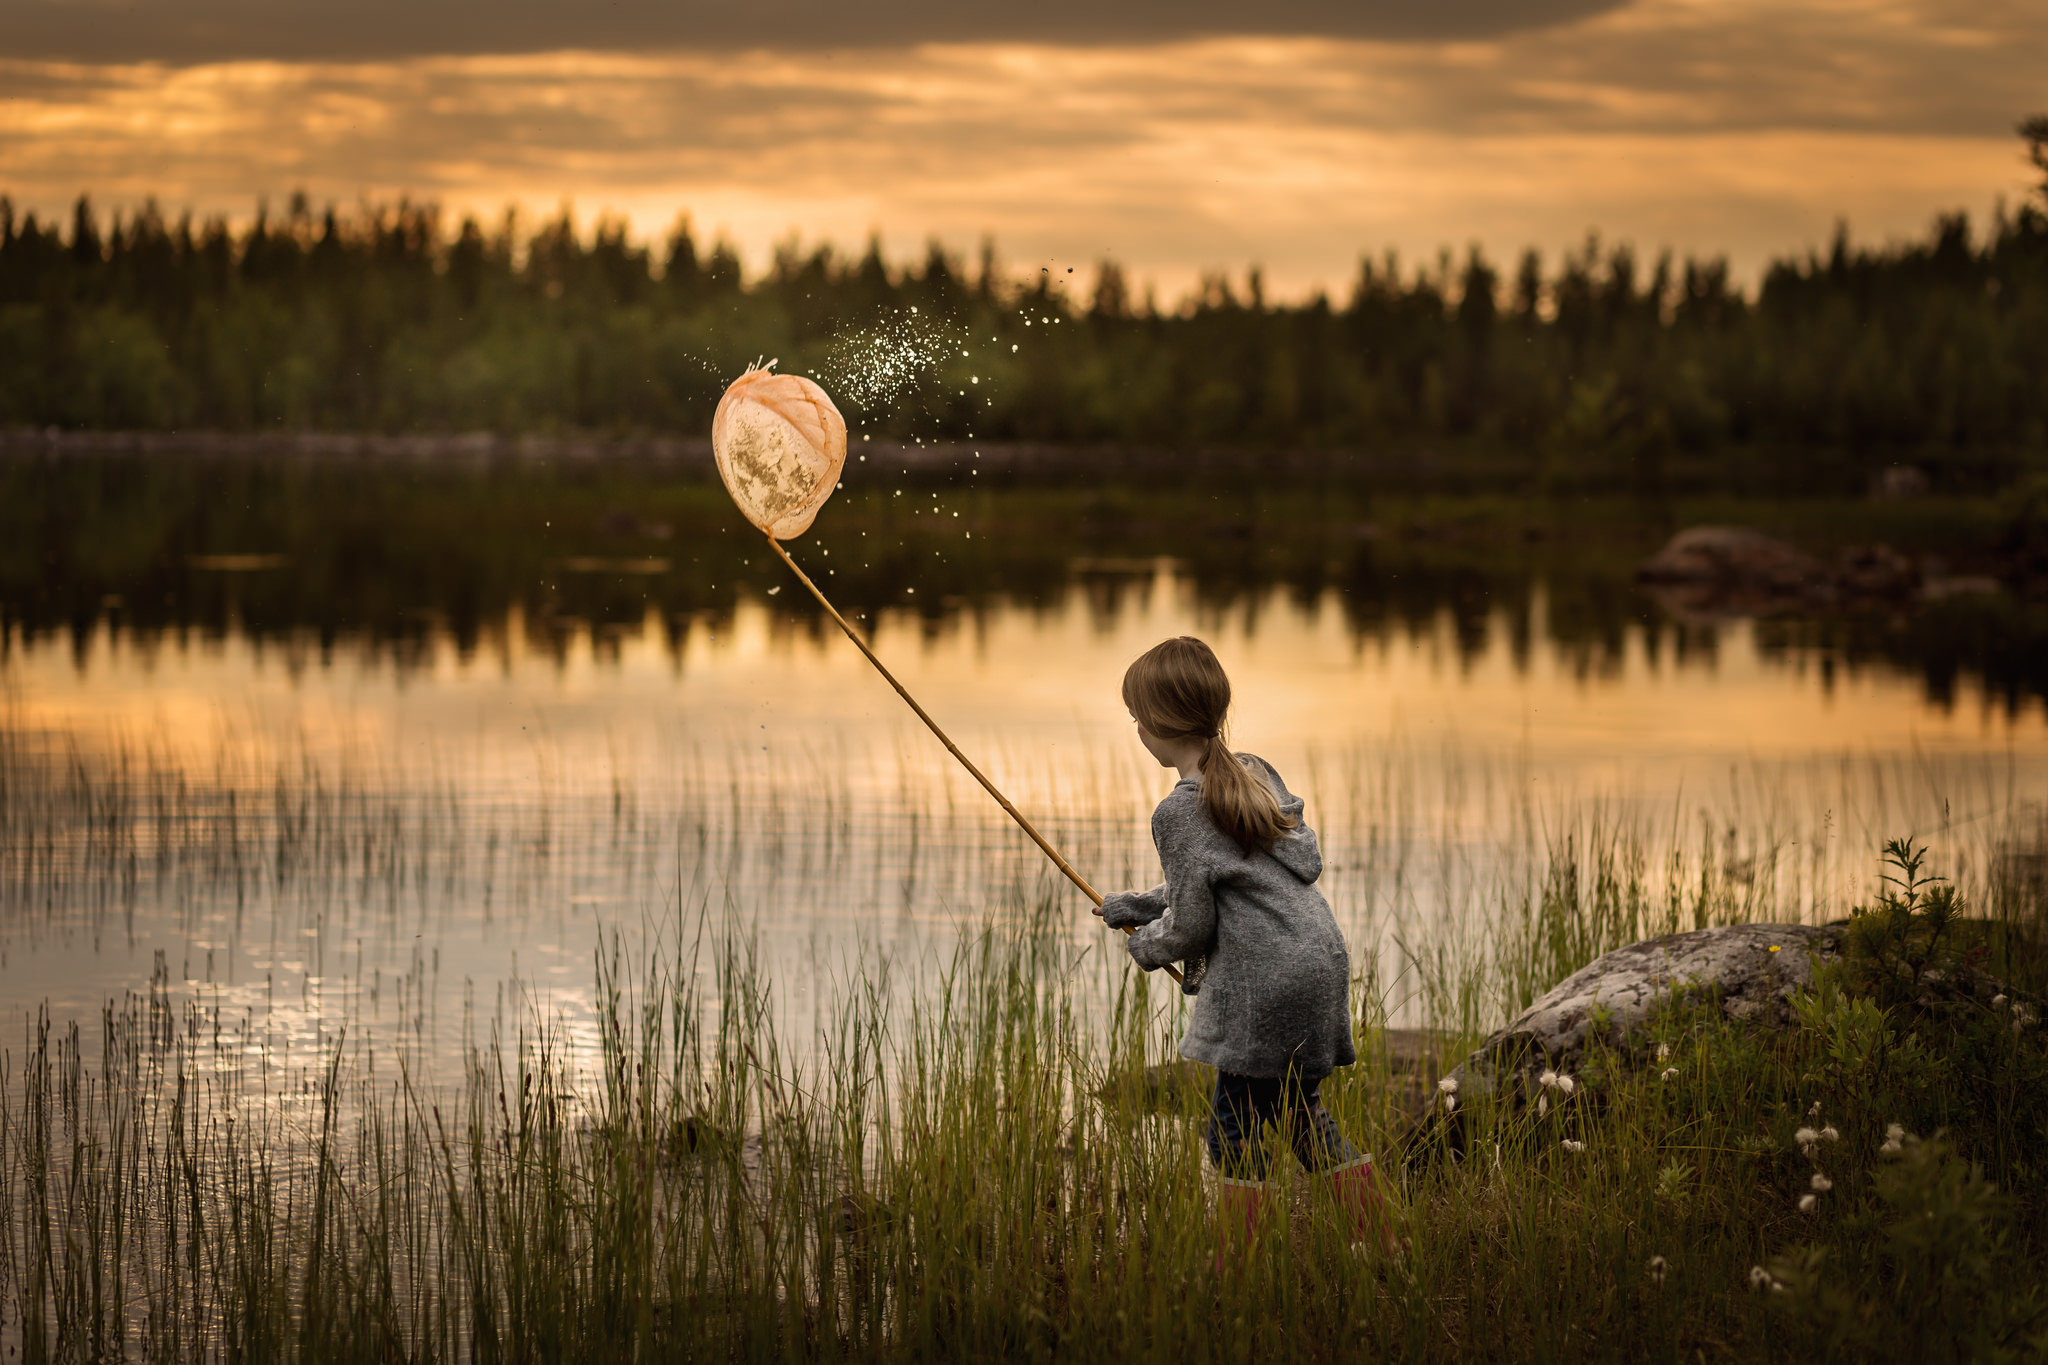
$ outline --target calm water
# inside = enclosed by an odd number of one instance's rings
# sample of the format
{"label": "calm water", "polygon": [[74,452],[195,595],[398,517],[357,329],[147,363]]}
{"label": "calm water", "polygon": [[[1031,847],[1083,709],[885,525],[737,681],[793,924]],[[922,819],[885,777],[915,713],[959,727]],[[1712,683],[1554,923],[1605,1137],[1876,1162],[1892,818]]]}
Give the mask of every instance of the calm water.
{"label": "calm water", "polygon": [[[409,1033],[431,1065],[490,1020],[586,1022],[601,931],[617,928],[631,945],[705,920],[756,926],[787,1018],[798,1026],[864,954],[930,961],[983,919],[1053,896],[1077,940],[1102,943],[1105,983],[1121,971],[1079,894],[1065,887],[857,656],[745,551],[680,516],[621,553],[533,552],[530,588],[449,606],[461,566],[423,586],[399,563],[318,564],[289,536],[185,544],[173,575],[182,603],[149,620],[132,603],[158,591],[161,553],[122,582],[51,568],[37,584],[103,603],[52,628],[16,580],[0,664],[7,814],[0,830],[0,1017],[93,1020],[104,1003],[159,977],[235,1020],[279,1067],[314,1063],[344,1030],[359,1041]],[[1593,629],[1583,621],[1587,571],[1575,570],[1568,621],[1542,565],[1507,574],[1268,576],[1218,584],[1211,554],[1065,554],[1032,544],[1006,587],[1003,559],[971,561],[962,545],[853,589],[883,658],[967,750],[1103,890],[1156,881],[1145,816],[1170,781],[1138,748],[1117,695],[1123,667],[1158,638],[1192,632],[1213,643],[1237,685],[1234,743],[1270,757],[1306,796],[1330,858],[1325,890],[1396,1016],[1414,1012],[1410,953],[1471,951],[1537,887],[1562,842],[1622,839],[1644,902],[1707,897],[1717,913],[1826,918],[1868,892],[1879,838],[1910,831],[1932,838],[1951,871],[1976,880],[2048,794],[2048,720],[2024,690],[1872,657],[1822,628],[1668,622],[1611,574],[1596,596],[1619,605]],[[299,577],[318,576],[362,598],[443,594],[418,612],[326,620]],[[798,549],[816,567],[880,558],[849,534]],[[711,599],[673,581],[687,559]],[[602,596],[570,611],[563,593]]]}

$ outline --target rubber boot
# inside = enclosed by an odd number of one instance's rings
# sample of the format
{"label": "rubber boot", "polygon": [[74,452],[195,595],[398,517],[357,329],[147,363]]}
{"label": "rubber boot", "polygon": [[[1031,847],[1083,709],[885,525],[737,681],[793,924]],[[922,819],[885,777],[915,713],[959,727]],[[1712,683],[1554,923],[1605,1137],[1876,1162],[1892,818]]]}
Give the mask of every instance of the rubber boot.
{"label": "rubber boot", "polygon": [[1242,1266],[1265,1215],[1270,1201],[1270,1192],[1266,1182],[1225,1179],[1219,1181],[1217,1205],[1217,1244],[1214,1267],[1219,1276],[1229,1267]]}
{"label": "rubber boot", "polygon": [[1392,1228],[1386,1215],[1370,1155],[1326,1173],[1324,1177],[1346,1223],[1352,1242],[1374,1244],[1391,1251],[1394,1245]]}

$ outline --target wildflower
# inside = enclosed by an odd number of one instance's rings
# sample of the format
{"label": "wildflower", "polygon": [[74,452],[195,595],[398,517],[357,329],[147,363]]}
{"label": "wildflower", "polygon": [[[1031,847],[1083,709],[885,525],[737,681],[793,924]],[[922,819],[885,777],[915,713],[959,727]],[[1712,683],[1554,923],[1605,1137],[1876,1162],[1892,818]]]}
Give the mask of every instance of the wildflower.
{"label": "wildflower", "polygon": [[1674,1079],[1680,1074],[1678,1068],[1672,1067],[1664,1070],[1661,1074],[1660,1080],[1668,1081]]}
{"label": "wildflower", "polygon": [[1821,1135],[1818,1131],[1808,1126],[1800,1126],[1793,1135],[1794,1142],[1801,1150],[1803,1154],[1810,1155],[1820,1139]]}
{"label": "wildflower", "polygon": [[1562,1139],[1561,1145],[1565,1151],[1576,1154],[1583,1152],[1585,1144],[1582,1140]]}
{"label": "wildflower", "polygon": [[1538,1102],[1537,1111],[1539,1118],[1546,1117],[1550,1106],[1549,1100],[1547,1095],[1540,1095]]}
{"label": "wildflower", "polygon": [[1556,1087],[1559,1081],[1558,1074],[1553,1070],[1547,1068],[1539,1074],[1538,1082],[1541,1087],[1548,1089]]}
{"label": "wildflower", "polygon": [[1437,1090],[1446,1095],[1455,1095],[1459,1088],[1459,1084],[1455,1077],[1447,1076],[1440,1079],[1437,1083]]}
{"label": "wildflower", "polygon": [[1816,1171],[1812,1176],[1810,1182],[1811,1189],[1816,1193],[1825,1193],[1832,1189],[1832,1181],[1823,1173]]}
{"label": "wildflower", "polygon": [[1830,1124],[1821,1128],[1818,1135],[1821,1141],[1834,1142],[1839,1140],[1840,1136],[1838,1129]]}
{"label": "wildflower", "polygon": [[1443,1109],[1446,1114],[1452,1113],[1456,1110],[1458,1101],[1455,1094],[1445,1094],[1442,1099]]}
{"label": "wildflower", "polygon": [[2005,994],[2000,993],[1993,996],[1990,1003],[1993,1008],[1998,1008],[2008,1004],[2008,998]]}
{"label": "wildflower", "polygon": [[1576,1081],[1569,1074],[1560,1074],[1557,1081],[1558,1087],[1563,1095],[1570,1096],[1576,1091]]}
{"label": "wildflower", "polygon": [[1669,1271],[1666,1259],[1661,1255],[1653,1255],[1648,1262],[1647,1273],[1653,1284],[1661,1285]]}
{"label": "wildflower", "polygon": [[1768,952],[1773,953],[1781,952],[1782,945],[1773,944],[1768,946]]}
{"label": "wildflower", "polygon": [[1811,1212],[1817,1203],[1817,1195],[1809,1193],[1801,1196],[1798,1201],[1798,1208],[1801,1213]]}
{"label": "wildflower", "polygon": [[1751,1268],[1748,1277],[1748,1282],[1752,1291],[1760,1291],[1774,1287],[1776,1282],[1769,1272],[1763,1266],[1757,1265]]}
{"label": "wildflower", "polygon": [[1808,1113],[1808,1118],[1817,1118],[1821,1115],[1822,1105],[1820,1100],[1816,1099],[1810,1107]]}
{"label": "wildflower", "polygon": [[1886,1137],[1879,1149],[1880,1155],[1895,1156],[1901,1154],[1904,1131],[1903,1126],[1895,1122],[1887,1126]]}
{"label": "wildflower", "polygon": [[[1668,1042],[1660,1042],[1656,1049],[1656,1059],[1660,1061],[1668,1060],[1670,1053],[1670,1047]],[[1656,1263],[1661,1264],[1662,1258],[1656,1258]]]}

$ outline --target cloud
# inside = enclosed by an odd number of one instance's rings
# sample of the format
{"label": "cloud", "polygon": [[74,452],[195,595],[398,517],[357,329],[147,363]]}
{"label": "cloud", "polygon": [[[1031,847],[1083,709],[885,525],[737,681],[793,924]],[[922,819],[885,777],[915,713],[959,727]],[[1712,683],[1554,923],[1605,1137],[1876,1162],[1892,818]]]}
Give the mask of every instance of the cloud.
{"label": "cloud", "polygon": [[573,49],[591,51],[888,49],[936,43],[1159,44],[1215,35],[1312,36],[1410,41],[1473,40],[1562,24],[1616,8],[1626,0],[1272,0],[1250,6],[1239,0],[1041,0],[1029,5],[930,0],[786,0],[772,6],[734,4],[729,0],[625,0],[571,5],[555,0],[10,0],[0,8],[0,51],[24,60],[193,64],[229,60],[353,61],[441,55],[517,54]]}
{"label": "cloud", "polygon": [[303,185],[317,200],[410,194],[492,218],[508,201],[545,213],[563,201],[625,215],[647,237],[688,211],[704,234],[728,232],[757,267],[792,233],[858,250],[871,229],[901,258],[935,234],[964,252],[991,233],[1014,264],[1087,267],[1109,254],[1174,296],[1206,270],[1262,263],[1276,291],[1346,287],[1360,253],[1398,246],[1410,260],[1479,241],[1499,260],[1530,244],[1555,252],[1594,227],[1644,247],[1731,255],[1739,269],[1825,239],[1839,217],[1867,238],[1919,231],[1935,211],[2019,197],[2030,182],[2011,124],[2039,101],[2037,74],[2048,61],[2048,13],[2034,2],[1928,0],[1875,8],[1842,0],[1643,0],[1563,31],[1444,43],[1235,38],[1138,45],[951,44],[861,55],[796,49],[743,55],[561,53],[349,63],[241,62],[182,67],[0,62],[0,187],[48,212],[88,189],[106,205],[158,194],[170,208],[242,212]]}

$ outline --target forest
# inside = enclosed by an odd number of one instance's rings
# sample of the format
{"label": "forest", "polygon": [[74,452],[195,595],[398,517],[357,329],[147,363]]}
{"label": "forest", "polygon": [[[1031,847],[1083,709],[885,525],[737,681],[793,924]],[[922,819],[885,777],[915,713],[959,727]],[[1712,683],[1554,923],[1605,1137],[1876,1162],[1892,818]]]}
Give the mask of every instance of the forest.
{"label": "forest", "polygon": [[237,231],[222,219],[170,221],[153,206],[105,218],[83,197],[65,222],[43,221],[0,198],[0,429],[703,434],[722,386],[758,356],[825,379],[858,429],[882,438],[1032,443],[1218,455],[1323,452],[1387,467],[1476,468],[1518,492],[1862,493],[1894,466],[1912,466],[1939,491],[1990,491],[2048,466],[2048,119],[2020,127],[2043,182],[2040,196],[1983,224],[1944,214],[1917,240],[1862,246],[1842,227],[1828,251],[1777,260],[1745,291],[1721,259],[1650,259],[1594,236],[1558,260],[1527,251],[1510,270],[1472,250],[1415,265],[1367,255],[1347,296],[1271,301],[1258,273],[1212,277],[1176,307],[1137,297],[1113,260],[1086,276],[1005,273],[991,243],[972,267],[935,243],[920,263],[786,243],[766,272],[749,279],[728,242],[701,243],[684,220],[657,246],[607,219],[583,233],[572,218],[447,226],[435,205],[410,202],[318,211],[302,194]]}

